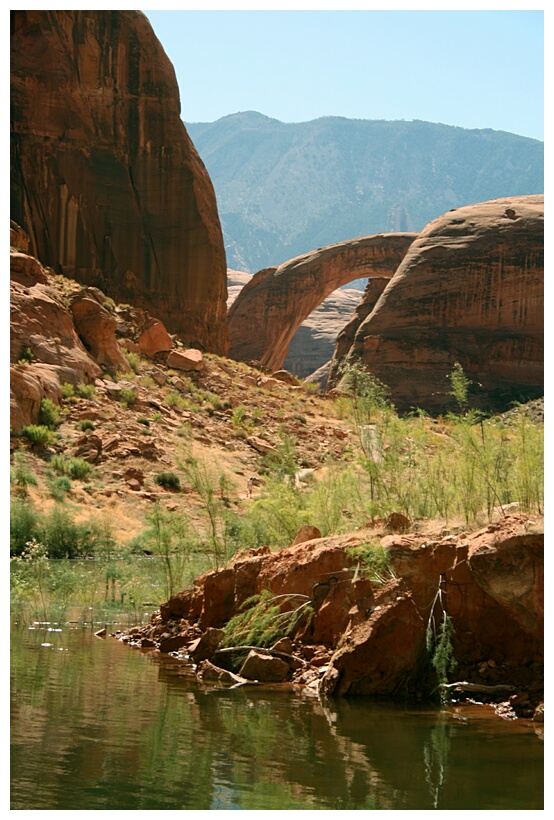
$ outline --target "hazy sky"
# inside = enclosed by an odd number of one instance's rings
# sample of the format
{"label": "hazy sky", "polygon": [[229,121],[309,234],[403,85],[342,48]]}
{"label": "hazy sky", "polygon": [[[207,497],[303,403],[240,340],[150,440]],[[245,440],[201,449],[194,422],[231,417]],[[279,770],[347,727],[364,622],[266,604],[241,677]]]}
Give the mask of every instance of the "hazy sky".
{"label": "hazy sky", "polygon": [[253,10],[183,10],[145,11],[175,68],[180,89],[182,117],[186,122],[209,122],[238,111],[255,110],[285,122],[301,122],[329,114],[362,119],[417,119],[471,128],[492,128],[544,140],[543,37],[544,12],[526,2],[527,11],[502,9],[486,11],[358,10]]}

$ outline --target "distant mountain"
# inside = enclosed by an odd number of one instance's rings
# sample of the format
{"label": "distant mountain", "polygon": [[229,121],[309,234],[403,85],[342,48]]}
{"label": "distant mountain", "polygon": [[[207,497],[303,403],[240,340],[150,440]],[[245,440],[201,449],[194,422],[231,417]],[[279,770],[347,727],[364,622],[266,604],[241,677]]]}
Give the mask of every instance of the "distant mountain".
{"label": "distant mountain", "polygon": [[215,188],[226,247],[228,267],[253,272],[271,265],[278,265],[295,256],[329,244],[372,233],[420,230],[432,219],[456,207],[506,196],[543,193],[544,144],[540,141],[490,129],[472,130],[420,121],[374,121],[327,117],[304,123],[287,124],[255,112],[242,112],[222,118],[213,123],[186,123],[186,127],[207,168]]}

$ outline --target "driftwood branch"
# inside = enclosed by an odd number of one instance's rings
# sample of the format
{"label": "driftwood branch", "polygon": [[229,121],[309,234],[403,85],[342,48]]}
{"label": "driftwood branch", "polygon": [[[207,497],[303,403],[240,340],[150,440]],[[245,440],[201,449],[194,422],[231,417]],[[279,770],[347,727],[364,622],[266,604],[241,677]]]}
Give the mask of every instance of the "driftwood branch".
{"label": "driftwood branch", "polygon": [[495,693],[503,691],[515,691],[515,687],[511,685],[505,684],[490,685],[480,684],[463,681],[439,684],[438,689],[446,689],[459,688],[471,692]]}
{"label": "driftwood branch", "polygon": [[228,647],[216,650],[214,657],[221,654],[239,651],[250,651],[252,650],[285,660],[289,662],[294,661],[300,662],[304,665],[306,665],[306,661],[299,657],[294,655],[276,650],[273,650],[261,647],[248,645],[240,645],[238,646]]}

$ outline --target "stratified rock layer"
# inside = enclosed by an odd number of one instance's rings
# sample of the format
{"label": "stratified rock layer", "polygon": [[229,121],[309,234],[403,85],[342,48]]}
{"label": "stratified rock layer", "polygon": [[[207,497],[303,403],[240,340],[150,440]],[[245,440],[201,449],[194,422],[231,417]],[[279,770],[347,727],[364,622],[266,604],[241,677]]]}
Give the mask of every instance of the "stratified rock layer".
{"label": "stratified rock layer", "polygon": [[[345,358],[364,362],[372,374],[388,385],[398,409],[420,407],[430,411],[443,411],[451,404],[449,376],[455,362],[461,364],[466,375],[474,382],[472,404],[502,409],[512,400],[538,397],[543,393],[544,219],[544,197],[539,195],[493,200],[454,210],[431,222],[417,238],[371,312],[355,332],[349,327],[348,335],[354,338]],[[335,360],[330,379],[336,379],[342,348]]]}
{"label": "stratified rock layer", "polygon": [[368,236],[325,247],[290,260],[277,268],[267,268],[255,274],[242,290],[228,312],[231,357],[243,361],[257,360],[270,369],[277,370],[282,367],[291,341],[297,329],[311,312],[333,291],[353,280],[366,277],[391,278],[416,236],[412,233],[395,233]]}
{"label": "stratified rock layer", "polygon": [[97,287],[116,300],[151,310],[187,341],[221,354],[227,350],[225,254],[213,186],[181,120],[179,95],[174,70],[143,13],[136,11],[12,11],[11,60],[11,161],[12,217],[31,237],[30,253],[58,272]]}

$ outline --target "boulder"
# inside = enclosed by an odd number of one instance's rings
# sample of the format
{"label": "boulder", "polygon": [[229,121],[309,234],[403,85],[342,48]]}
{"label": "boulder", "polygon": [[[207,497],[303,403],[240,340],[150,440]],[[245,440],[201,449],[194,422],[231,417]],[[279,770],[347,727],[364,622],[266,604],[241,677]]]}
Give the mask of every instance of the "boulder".
{"label": "boulder", "polygon": [[425,645],[425,624],[404,584],[399,580],[392,580],[375,595],[375,605],[369,618],[346,632],[342,644],[333,655],[330,663],[321,680],[320,693],[327,695],[394,695],[407,688],[410,681],[417,683],[418,662]]}
{"label": "boulder", "polygon": [[173,350],[169,353],[166,366],[184,371],[195,371],[202,372],[205,368],[203,356],[200,350],[192,348],[184,351],[178,350]]}
{"label": "boulder", "polygon": [[544,630],[544,537],[542,533],[525,532],[522,519],[512,518],[509,528],[504,525],[490,525],[469,537],[468,552],[468,565],[479,586],[508,612],[511,617],[537,642],[542,641]]}
{"label": "boulder", "polygon": [[189,643],[189,639],[185,636],[180,635],[176,635],[165,639],[160,642],[159,647],[159,651],[165,654],[176,651],[184,647]]}
{"label": "boulder", "polygon": [[240,684],[247,683],[245,679],[238,676],[229,671],[216,666],[206,659],[201,661],[196,672],[198,679],[204,682],[217,683],[233,686]]}
{"label": "boulder", "polygon": [[317,527],[310,525],[305,525],[300,529],[295,538],[293,542],[293,546],[299,544],[315,539],[321,538],[321,531]]}
{"label": "boulder", "polygon": [[161,352],[166,352],[171,350],[173,346],[172,340],[163,324],[160,320],[151,317],[147,322],[138,339],[137,343],[141,353],[151,358]]}
{"label": "boulder", "polygon": [[87,288],[74,295],[71,301],[71,309],[73,316],[75,328],[80,338],[91,355],[98,364],[109,370],[127,372],[132,369],[117,342],[116,333],[116,317],[106,309],[102,303],[106,298],[102,292],[95,288]]}
{"label": "boulder", "polygon": [[244,662],[239,672],[240,676],[249,680],[261,682],[283,682],[288,676],[290,669],[290,665],[285,661],[280,658],[269,655],[255,650],[251,650]]}
{"label": "boulder", "polygon": [[222,629],[208,628],[201,636],[190,644],[188,648],[188,654],[196,663],[213,657],[226,633]]}

